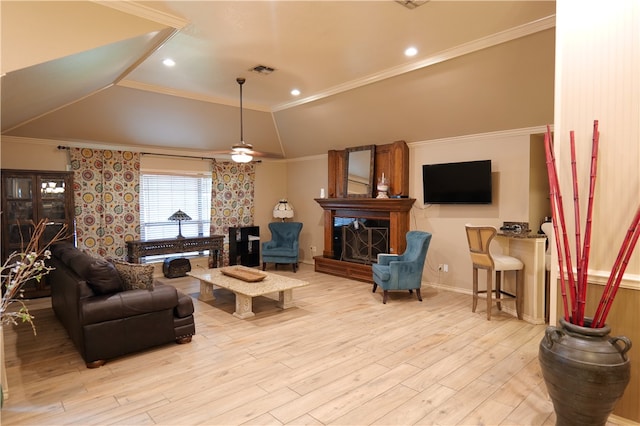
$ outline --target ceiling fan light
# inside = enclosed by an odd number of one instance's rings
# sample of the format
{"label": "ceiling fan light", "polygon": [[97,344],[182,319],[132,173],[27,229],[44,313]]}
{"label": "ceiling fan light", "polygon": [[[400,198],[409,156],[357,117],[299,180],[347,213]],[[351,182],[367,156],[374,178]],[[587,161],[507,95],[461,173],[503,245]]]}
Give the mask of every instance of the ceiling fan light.
{"label": "ceiling fan light", "polygon": [[242,86],[245,82],[244,78],[239,77],[236,80],[239,85],[240,91],[240,143],[232,146],[231,157],[232,160],[237,163],[247,163],[253,160],[253,146],[250,144],[245,144],[244,140],[243,123],[243,114],[242,91]]}
{"label": "ceiling fan light", "polygon": [[232,149],[233,153],[244,153],[249,154],[253,149],[252,145],[243,143],[240,144],[232,145]]}
{"label": "ceiling fan light", "polygon": [[244,151],[240,151],[234,150],[233,154],[232,152],[231,158],[234,162],[239,163],[247,163],[253,160],[253,157],[245,152]]}

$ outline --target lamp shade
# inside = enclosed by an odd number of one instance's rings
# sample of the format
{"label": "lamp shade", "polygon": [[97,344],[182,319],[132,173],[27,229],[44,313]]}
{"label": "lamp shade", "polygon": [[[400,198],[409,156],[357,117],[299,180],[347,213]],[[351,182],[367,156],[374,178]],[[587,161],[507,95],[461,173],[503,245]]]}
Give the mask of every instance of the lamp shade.
{"label": "lamp shade", "polygon": [[294,210],[292,204],[288,203],[286,199],[282,199],[274,206],[273,213],[273,217],[281,219],[284,221],[285,218],[292,218],[294,215]]}
{"label": "lamp shade", "polygon": [[174,221],[191,220],[192,220],[192,218],[181,210],[178,210],[169,217],[168,220]]}
{"label": "lamp shade", "polygon": [[239,163],[247,163],[251,161],[252,161],[253,157],[249,154],[247,152],[235,150],[232,153],[231,157],[234,162]]}

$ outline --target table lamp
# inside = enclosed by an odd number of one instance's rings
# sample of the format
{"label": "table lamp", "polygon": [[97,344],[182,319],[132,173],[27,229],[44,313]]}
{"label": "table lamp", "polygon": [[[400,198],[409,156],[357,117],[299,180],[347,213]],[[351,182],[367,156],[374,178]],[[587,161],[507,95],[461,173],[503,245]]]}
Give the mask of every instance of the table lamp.
{"label": "table lamp", "polygon": [[283,223],[286,218],[292,218],[294,215],[294,210],[292,204],[288,203],[286,199],[282,199],[274,206],[273,213],[273,217],[282,219]]}
{"label": "table lamp", "polygon": [[179,233],[177,237],[178,239],[184,238],[181,233],[181,221],[186,220],[192,220],[192,218],[181,210],[178,210],[167,219],[173,221],[178,221],[179,225]]}

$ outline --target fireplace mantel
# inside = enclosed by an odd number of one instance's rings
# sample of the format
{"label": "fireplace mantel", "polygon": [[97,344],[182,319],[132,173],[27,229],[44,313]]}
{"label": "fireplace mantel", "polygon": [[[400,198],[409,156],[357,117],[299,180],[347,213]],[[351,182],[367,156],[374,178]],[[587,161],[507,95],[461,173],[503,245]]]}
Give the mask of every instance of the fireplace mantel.
{"label": "fireplace mantel", "polygon": [[378,212],[408,212],[416,200],[412,198],[388,198],[384,199],[372,198],[320,198],[315,200],[324,210],[352,210]]}
{"label": "fireplace mantel", "polygon": [[[346,150],[329,150],[328,155],[328,190],[329,198],[314,199],[324,210],[324,248],[322,256],[314,257],[316,271],[336,275],[372,283],[372,274],[370,265],[344,261],[338,259],[333,247],[333,237],[334,219],[337,217],[389,221],[389,253],[403,253],[406,247],[406,234],[409,230],[409,213],[416,199],[408,198],[375,198],[345,197],[347,193],[344,183],[347,170]],[[389,194],[394,195],[407,196],[409,192],[409,150],[405,141],[398,141],[388,144],[375,146],[374,175],[374,183],[383,175],[389,179]]]}
{"label": "fireplace mantel", "polygon": [[366,198],[320,198],[315,200],[324,210],[324,246],[323,255],[314,257],[316,271],[350,278],[368,282],[372,282],[371,266],[357,263],[343,261],[335,258],[333,251],[333,236],[334,218],[339,217],[389,220],[389,253],[403,253],[406,247],[406,234],[409,230],[409,213],[416,199],[410,198],[390,198],[386,199]]}

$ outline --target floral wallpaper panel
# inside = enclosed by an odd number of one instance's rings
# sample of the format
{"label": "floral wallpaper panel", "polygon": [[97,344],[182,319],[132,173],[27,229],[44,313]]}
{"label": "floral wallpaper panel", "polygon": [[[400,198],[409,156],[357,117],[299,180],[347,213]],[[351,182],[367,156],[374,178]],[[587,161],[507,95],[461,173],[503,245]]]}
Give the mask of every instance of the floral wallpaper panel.
{"label": "floral wallpaper panel", "polygon": [[254,198],[255,176],[255,164],[251,163],[219,162],[214,162],[212,176],[212,198],[211,223],[210,234],[225,235],[223,262],[224,267],[229,264],[228,253],[228,237],[229,227],[235,227],[252,226],[254,221]]}
{"label": "floral wallpaper panel", "polygon": [[105,257],[126,258],[126,241],[140,239],[139,210],[139,194],[140,154],[127,151],[97,150],[85,148],[71,148],[71,168],[74,172],[74,192],[77,244],[80,249]]}

